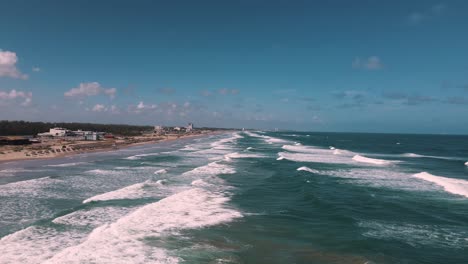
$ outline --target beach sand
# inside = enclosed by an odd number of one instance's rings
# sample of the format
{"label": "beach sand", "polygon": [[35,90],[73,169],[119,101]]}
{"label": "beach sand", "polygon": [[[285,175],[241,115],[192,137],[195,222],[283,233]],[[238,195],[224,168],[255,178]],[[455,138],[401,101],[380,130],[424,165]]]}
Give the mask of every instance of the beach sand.
{"label": "beach sand", "polygon": [[27,145],[14,145],[0,146],[0,163],[20,160],[39,159],[55,158],[85,153],[104,151],[113,150],[137,145],[150,144],[169,141],[186,138],[196,137],[221,133],[220,131],[203,131],[203,132],[187,134],[172,134],[157,136],[141,136],[99,140],[100,141],[69,141],[57,139],[49,140],[37,144]]}

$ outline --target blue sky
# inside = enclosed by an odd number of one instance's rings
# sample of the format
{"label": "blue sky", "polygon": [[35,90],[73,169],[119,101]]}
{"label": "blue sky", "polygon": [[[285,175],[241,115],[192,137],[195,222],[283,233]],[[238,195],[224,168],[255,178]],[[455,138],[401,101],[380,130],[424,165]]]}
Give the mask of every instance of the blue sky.
{"label": "blue sky", "polygon": [[2,12],[0,20],[0,119],[46,121],[66,121],[163,125],[182,125],[190,121],[199,126],[281,128],[316,131],[395,132],[468,134],[468,1],[185,1],[111,1],[30,1],[0,1]]}

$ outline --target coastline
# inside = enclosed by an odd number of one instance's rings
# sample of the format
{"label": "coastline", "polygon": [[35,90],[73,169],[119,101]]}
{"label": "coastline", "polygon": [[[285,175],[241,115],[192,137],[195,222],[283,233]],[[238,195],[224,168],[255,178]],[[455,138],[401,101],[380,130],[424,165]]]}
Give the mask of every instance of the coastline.
{"label": "coastline", "polygon": [[73,156],[81,154],[101,152],[105,152],[128,148],[136,146],[156,144],[190,138],[194,138],[222,134],[230,131],[210,131],[212,132],[176,135],[169,135],[157,137],[136,137],[129,139],[123,139],[96,141],[78,142],[71,143],[67,142],[55,142],[51,144],[42,146],[29,145],[25,146],[6,146],[0,147],[0,165],[18,161],[29,160],[36,160],[53,159]]}

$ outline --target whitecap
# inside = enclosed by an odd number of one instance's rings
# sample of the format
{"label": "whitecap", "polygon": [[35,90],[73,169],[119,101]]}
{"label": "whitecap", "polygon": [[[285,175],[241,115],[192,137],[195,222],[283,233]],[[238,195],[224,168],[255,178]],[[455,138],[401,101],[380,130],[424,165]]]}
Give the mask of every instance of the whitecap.
{"label": "whitecap", "polygon": [[86,203],[98,201],[116,200],[125,199],[135,199],[142,198],[147,196],[151,196],[152,193],[151,190],[148,190],[144,187],[162,188],[164,182],[160,181],[154,182],[148,179],[147,181],[139,183],[134,184],[123,188],[108,192],[100,194],[94,196],[84,200],[83,203]]}
{"label": "whitecap", "polygon": [[142,157],[153,156],[157,156],[161,154],[159,153],[149,153],[145,154],[140,154],[127,157],[124,159],[131,160],[138,160],[142,158]]}
{"label": "whitecap", "polygon": [[445,191],[450,193],[455,194],[466,197],[468,198],[468,181],[466,180],[451,178],[449,178],[438,176],[433,175],[426,172],[423,172],[413,175],[414,177],[427,181],[431,182],[442,187]]}
{"label": "whitecap", "polygon": [[233,159],[250,158],[260,158],[264,157],[263,155],[250,153],[243,153],[233,152],[235,153],[230,153],[225,155],[225,160],[230,161]]}
{"label": "whitecap", "polygon": [[55,218],[52,222],[57,224],[61,224],[75,226],[88,226],[97,227],[104,224],[116,221],[123,216],[131,211],[136,209],[125,207],[94,207],[93,208],[80,210]]}
{"label": "whitecap", "polygon": [[355,155],[352,159],[358,162],[368,163],[378,165],[388,165],[392,164],[392,161],[377,159],[370,158],[359,155]]}
{"label": "whitecap", "polygon": [[[93,230],[91,234],[81,244],[64,249],[50,259],[50,263],[65,263],[70,261],[83,263],[87,262],[134,263],[145,263],[149,262],[164,263],[177,263],[179,258],[171,257],[166,249],[152,247],[144,242],[145,238],[177,234],[178,230],[200,228],[232,221],[243,216],[240,212],[230,208],[226,208],[224,204],[230,199],[226,196],[209,192],[199,188],[193,188],[173,195],[154,203],[148,204],[121,218],[114,223],[104,225]],[[157,254],[150,254],[156,252]]]}
{"label": "whitecap", "polygon": [[161,169],[156,171],[153,173],[157,175],[161,174],[165,174],[169,171],[166,169]]}
{"label": "whitecap", "polygon": [[354,164],[353,160],[348,157],[337,155],[332,155],[331,151],[326,149],[311,149],[310,151],[306,152],[293,153],[289,152],[279,152],[278,155],[283,158],[289,160],[297,162],[312,162],[322,163],[345,164]]}
{"label": "whitecap", "polygon": [[51,165],[45,165],[48,167],[69,167],[88,164],[90,163],[86,162],[74,162],[72,163],[67,163]]}
{"label": "whitecap", "polygon": [[298,168],[297,171],[305,171],[316,174],[320,174],[320,171],[313,169],[312,169],[308,167],[305,166]]}
{"label": "whitecap", "polygon": [[2,254],[0,261],[2,263],[43,263],[53,256],[57,252],[65,248],[72,246],[81,241],[85,238],[85,234],[72,231],[73,230],[63,231],[59,231],[53,228],[32,226],[14,233],[6,236],[0,239],[0,246]]}
{"label": "whitecap", "polygon": [[232,174],[236,173],[235,169],[232,167],[225,164],[221,164],[218,162],[213,162],[206,165],[201,166],[186,172],[182,174],[185,175],[202,175],[206,176],[209,175],[228,174]]}

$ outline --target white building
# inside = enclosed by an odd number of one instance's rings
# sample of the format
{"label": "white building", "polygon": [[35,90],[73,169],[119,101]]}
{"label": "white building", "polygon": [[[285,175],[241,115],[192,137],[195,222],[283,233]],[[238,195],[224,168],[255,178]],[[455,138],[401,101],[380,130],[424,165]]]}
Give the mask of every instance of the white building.
{"label": "white building", "polygon": [[186,131],[187,133],[192,131],[193,129],[193,123],[189,123],[187,127],[186,126]]}
{"label": "white building", "polygon": [[49,129],[49,132],[41,133],[38,134],[38,136],[46,136],[59,137],[63,137],[68,135],[71,134],[71,131],[64,128],[57,127]]}

